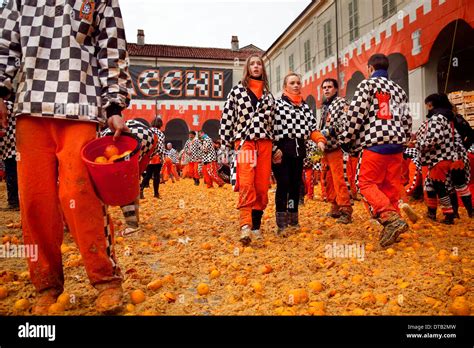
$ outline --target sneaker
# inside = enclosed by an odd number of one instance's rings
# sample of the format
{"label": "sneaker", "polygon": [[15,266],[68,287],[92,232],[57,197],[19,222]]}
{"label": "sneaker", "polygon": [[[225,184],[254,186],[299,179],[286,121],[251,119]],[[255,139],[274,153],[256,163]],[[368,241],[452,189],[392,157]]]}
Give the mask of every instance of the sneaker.
{"label": "sneaker", "polygon": [[37,297],[36,302],[32,309],[32,314],[35,315],[43,316],[48,314],[48,309],[52,304],[56,303],[57,299],[62,292],[61,290],[53,289],[48,289],[39,293]]}
{"label": "sneaker", "polygon": [[251,230],[249,226],[247,225],[245,225],[241,227],[241,234],[239,239],[241,243],[245,246],[250,244],[251,242]]}
{"label": "sneaker", "polygon": [[340,212],[332,211],[332,210],[326,214],[326,217],[330,217],[335,219],[340,218],[342,214]]}
{"label": "sneaker", "polygon": [[139,227],[129,227],[131,226],[127,227],[123,230],[120,233],[121,236],[125,236],[133,234],[141,231],[141,228]]}
{"label": "sneaker", "polygon": [[101,286],[99,289],[99,294],[95,302],[95,308],[99,313],[107,315],[116,314],[122,310],[123,306],[123,290],[121,285],[114,284],[113,286],[108,284],[101,284]]}
{"label": "sneaker", "polygon": [[344,224],[348,224],[352,222],[352,218],[351,215],[342,213],[340,217],[336,220],[336,223]]}
{"label": "sneaker", "polygon": [[386,247],[396,242],[400,234],[408,230],[409,226],[405,221],[399,218],[387,222],[381,234],[379,242],[381,247]]}
{"label": "sneaker", "polygon": [[251,230],[253,237],[257,240],[262,240],[263,238],[263,236],[260,230]]}
{"label": "sneaker", "polygon": [[443,221],[440,222],[447,225],[454,225],[454,219],[455,215],[453,214],[445,214],[445,217]]}
{"label": "sneaker", "polygon": [[418,221],[419,217],[410,205],[402,202],[401,204],[400,202],[399,208],[404,211],[404,212],[410,220],[412,223],[416,223]]}

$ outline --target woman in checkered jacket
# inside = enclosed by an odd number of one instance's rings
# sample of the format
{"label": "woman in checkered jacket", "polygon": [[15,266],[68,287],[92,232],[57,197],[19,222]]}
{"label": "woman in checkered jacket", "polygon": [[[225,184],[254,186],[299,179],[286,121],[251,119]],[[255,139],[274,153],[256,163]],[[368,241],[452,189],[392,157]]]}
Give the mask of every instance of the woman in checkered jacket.
{"label": "woman in checkered jacket", "polygon": [[239,200],[237,208],[240,212],[240,241],[245,245],[250,244],[252,234],[257,238],[261,238],[260,228],[263,212],[268,202],[268,191],[270,184],[273,130],[273,121],[275,106],[275,101],[269,90],[267,76],[262,58],[255,54],[249,56],[246,61],[242,81],[232,88],[225,103],[220,126],[219,135],[228,152],[231,148],[236,153],[231,162],[232,171],[236,174],[231,180],[235,191],[239,191]]}
{"label": "woman in checkered jacket", "polygon": [[311,110],[304,100],[301,94],[301,80],[299,75],[295,73],[290,73],[284,77],[283,87],[284,91],[281,98],[277,99],[274,126],[274,152],[272,169],[276,179],[277,185],[275,197],[277,233],[281,235],[288,226],[298,226],[298,206],[300,195],[300,186],[302,182],[303,162],[306,156],[306,146],[305,141],[309,139],[313,140],[321,150],[325,149],[326,139],[317,129],[316,120]]}
{"label": "woman in checkered jacket", "polygon": [[[473,217],[471,194],[467,185],[462,141],[453,123],[454,117],[452,106],[447,99],[438,94],[432,94],[425,99],[425,103],[429,111],[427,116],[428,120],[421,125],[416,135],[416,147],[420,153],[420,164],[428,166],[428,179],[432,185],[433,191],[439,200],[442,211],[445,217],[443,223],[448,224],[453,224],[455,215],[449,193],[446,185],[448,178],[450,178],[468,213],[469,217]],[[436,219],[436,207],[428,205],[428,216],[433,219]]]}

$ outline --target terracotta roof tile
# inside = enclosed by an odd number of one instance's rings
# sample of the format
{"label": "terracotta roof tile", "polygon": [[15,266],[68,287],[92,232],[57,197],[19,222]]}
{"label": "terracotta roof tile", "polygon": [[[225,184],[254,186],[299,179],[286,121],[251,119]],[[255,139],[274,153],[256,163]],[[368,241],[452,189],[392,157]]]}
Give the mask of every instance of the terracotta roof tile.
{"label": "terracotta roof tile", "polygon": [[249,45],[238,51],[234,51],[230,49],[216,48],[197,47],[177,46],[152,44],[138,45],[134,43],[128,43],[127,47],[130,56],[162,57],[163,58],[182,58],[203,59],[226,60],[234,60],[234,58],[245,59],[252,53],[258,53],[263,54],[263,50],[255,49],[253,45]]}

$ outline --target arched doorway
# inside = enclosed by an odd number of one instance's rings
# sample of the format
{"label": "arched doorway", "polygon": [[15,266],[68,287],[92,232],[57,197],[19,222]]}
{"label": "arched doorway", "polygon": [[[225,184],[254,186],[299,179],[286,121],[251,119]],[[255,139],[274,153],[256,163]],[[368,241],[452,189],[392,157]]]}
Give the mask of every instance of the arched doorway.
{"label": "arched doorway", "polygon": [[316,114],[316,99],[311,94],[307,96],[306,101],[306,102],[312,111],[315,116]]}
{"label": "arched doorway", "polygon": [[350,102],[354,95],[356,89],[359,83],[365,79],[365,76],[360,71],[356,71],[352,76],[350,80],[348,81],[346,89],[346,95],[345,97],[348,102]]}
{"label": "arched doorway", "polygon": [[185,143],[189,136],[189,129],[185,121],[181,119],[174,119],[167,122],[165,129],[165,141],[172,143],[174,148],[179,151],[183,148]]}
{"label": "arched doorway", "polygon": [[218,135],[220,125],[220,121],[215,119],[210,119],[205,122],[204,123],[202,129],[211,139],[218,139],[219,137],[219,133]]}
{"label": "arched doorway", "polygon": [[398,53],[395,53],[388,55],[389,63],[389,67],[388,72],[390,79],[397,83],[398,85],[402,87],[406,94],[409,95],[408,71],[408,64],[406,58],[402,54]]}
{"label": "arched doorway", "polygon": [[[434,86],[426,94],[437,92],[444,92],[447,86],[446,93],[463,90],[468,91],[474,90],[474,83],[473,79],[474,73],[474,66],[472,63],[474,60],[474,29],[462,19],[458,19],[456,29],[456,21],[451,22],[442,29],[431,48],[429,60],[426,66],[428,73],[427,75],[436,76],[436,81],[431,81],[427,81],[427,90],[430,86],[430,82]],[[451,47],[454,39],[454,43],[451,63],[449,62],[451,54]],[[448,67],[449,69],[449,77],[448,74]],[[448,82],[446,86],[446,79]]]}

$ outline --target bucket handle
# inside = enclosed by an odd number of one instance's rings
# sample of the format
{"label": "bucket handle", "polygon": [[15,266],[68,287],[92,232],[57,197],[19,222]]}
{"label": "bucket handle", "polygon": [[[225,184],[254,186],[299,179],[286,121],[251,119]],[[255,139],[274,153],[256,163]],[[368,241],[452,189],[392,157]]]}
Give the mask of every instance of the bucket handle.
{"label": "bucket handle", "polygon": [[[140,150],[141,146],[141,142],[136,135],[133,134],[129,132],[121,132],[120,136],[127,136],[132,138],[136,140],[137,141],[137,145],[133,151],[132,149],[132,152],[126,156],[119,158],[113,161],[114,163],[128,160]],[[107,135],[105,136],[109,136],[113,137],[113,135]]]}

